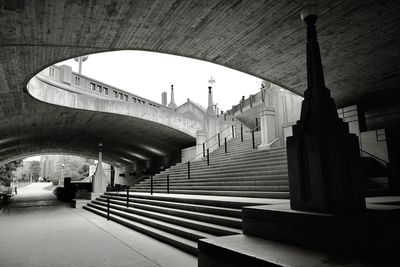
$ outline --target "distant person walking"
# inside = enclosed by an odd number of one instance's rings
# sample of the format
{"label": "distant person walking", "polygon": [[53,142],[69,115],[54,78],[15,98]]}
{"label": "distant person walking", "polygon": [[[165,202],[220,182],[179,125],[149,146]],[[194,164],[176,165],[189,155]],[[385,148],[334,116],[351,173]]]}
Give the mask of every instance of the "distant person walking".
{"label": "distant person walking", "polygon": [[15,192],[15,195],[17,195],[18,181],[16,181],[15,179],[10,183],[11,191],[11,192]]}

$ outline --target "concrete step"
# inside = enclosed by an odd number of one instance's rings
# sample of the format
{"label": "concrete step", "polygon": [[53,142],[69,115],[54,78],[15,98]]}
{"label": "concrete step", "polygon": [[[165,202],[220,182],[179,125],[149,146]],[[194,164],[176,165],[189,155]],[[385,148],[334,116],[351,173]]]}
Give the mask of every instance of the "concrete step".
{"label": "concrete step", "polygon": [[[170,233],[193,241],[196,241],[203,238],[209,238],[215,236],[207,233],[185,227],[171,223],[167,222],[160,221],[156,219],[150,218],[137,214],[133,214],[129,212],[124,211],[112,208],[110,208],[110,214],[112,214],[137,222],[156,228]],[[87,206],[100,210],[107,213],[107,208],[106,206],[90,203]]]}
{"label": "concrete step", "polygon": [[[170,190],[189,190],[194,192],[201,190],[211,190],[220,191],[224,190],[229,191],[253,191],[276,192],[288,192],[290,188],[286,185],[272,186],[251,186],[247,185],[229,186],[221,185],[223,186],[214,185],[216,186],[202,185],[195,186],[188,184],[183,185],[170,185]],[[140,186],[134,186],[134,190],[146,189],[150,189],[150,185],[144,185]],[[153,190],[166,190],[166,186],[158,185],[153,185]]]}
{"label": "concrete step", "polygon": [[[289,199],[289,192],[275,192],[253,191],[241,191],[207,190],[186,190],[170,189],[170,194],[186,194],[199,195],[222,196],[244,197],[257,198],[264,198],[285,199]],[[153,190],[154,193],[166,193],[166,188],[161,190]],[[149,194],[150,190],[144,189],[137,189],[136,192],[145,192]]]}
{"label": "concrete step", "polygon": [[[182,218],[197,220],[203,222],[225,226],[231,227],[232,228],[241,229],[241,219],[232,217],[205,213],[201,212],[182,210],[174,208],[162,207],[157,206],[149,204],[136,203],[135,199],[129,201],[129,207],[131,208],[144,210],[156,212],[169,215],[178,216]],[[121,206],[126,207],[126,201],[120,200],[110,199],[110,203]],[[101,201],[107,204],[108,199],[104,196],[97,199],[96,201]]]}
{"label": "concrete step", "polygon": [[[210,186],[214,185],[217,186],[221,185],[222,186],[239,186],[243,185],[264,186],[277,186],[286,185],[287,187],[288,183],[289,183],[287,179],[283,180],[252,180],[248,179],[244,180],[234,181],[228,178],[227,181],[221,181],[215,180],[217,181],[211,180],[212,181],[207,180],[207,181],[186,180],[182,181],[171,180],[170,182],[170,186],[187,185],[196,186],[200,186],[205,184],[205,183]],[[154,185],[159,186],[161,185],[166,186],[166,180],[158,181],[160,180],[154,180]]]}
{"label": "concrete step", "polygon": [[[189,253],[197,256],[197,241],[190,240],[150,226],[138,222],[132,221],[120,216],[114,214],[110,214],[110,219],[125,226],[142,233],[152,237],[158,240],[166,243],[183,250]],[[93,207],[88,206],[84,206],[83,208],[99,215],[106,218],[107,217],[107,213],[101,210],[99,210]]]}
{"label": "concrete step", "polygon": [[[206,159],[202,160],[198,162],[191,162],[190,166],[192,170],[201,169],[208,169],[212,168],[216,169],[233,168],[237,169],[251,167],[251,166],[266,167],[266,168],[271,167],[287,166],[286,156],[272,158],[258,157],[249,157],[249,156],[243,159],[231,159],[233,160],[228,159],[214,160],[210,160],[210,165],[207,165]],[[168,174],[169,173],[179,171],[187,171],[188,165],[185,163],[184,165],[182,164],[170,170],[161,172],[160,175]]]}
{"label": "concrete step", "polygon": [[[259,153],[254,153],[249,155],[241,155],[237,157],[232,157],[228,154],[224,154],[219,158],[210,158],[210,165],[227,166],[231,166],[236,164],[240,166],[244,166],[248,163],[252,163],[252,159],[253,160],[260,164],[263,160],[265,164],[267,163],[271,165],[278,163],[279,164],[285,162],[287,163],[287,155],[271,155]],[[191,167],[207,166],[207,158],[203,158],[197,161],[191,161]],[[181,163],[171,170],[175,170],[181,168],[187,168],[187,162]]]}
{"label": "concrete step", "polygon": [[[288,181],[288,175],[286,174],[275,174],[277,175],[263,176],[235,176],[217,177],[211,178],[193,177],[191,176],[188,180],[187,176],[181,177],[171,177],[170,179],[170,183],[177,182],[177,183],[194,182],[226,182],[233,181],[231,182],[260,181],[276,181],[283,180]],[[153,182],[154,184],[158,182],[162,183],[166,183],[167,180],[165,176],[165,178],[153,178]],[[138,185],[147,184],[145,185],[150,184],[150,178],[149,181],[143,182],[136,185]]]}
{"label": "concrete step", "polygon": [[[241,219],[241,208],[235,207],[237,208],[222,207],[206,205],[203,203],[195,204],[197,203],[183,203],[175,201],[173,198],[164,198],[161,200],[155,197],[151,198],[144,198],[134,197],[134,199],[131,198],[131,202],[151,205],[159,207],[164,207],[191,211],[224,216],[239,218]],[[107,198],[113,199],[121,201],[126,202],[126,194],[120,196],[120,195],[116,196],[108,195]]]}
{"label": "concrete step", "polygon": [[[288,171],[287,169],[283,169],[281,170],[271,170],[273,171],[267,170],[246,171],[244,172],[240,171],[224,172],[213,172],[212,170],[205,172],[197,172],[190,170],[190,179],[199,178],[211,178],[228,177],[232,176],[237,177],[243,177],[244,179],[247,177],[255,177],[253,176],[267,177],[279,175],[288,175]],[[172,179],[177,179],[182,178],[184,179],[188,177],[188,173],[184,173],[178,173],[170,174],[169,178]],[[142,181],[142,183],[145,183],[151,179],[147,179]],[[161,179],[158,177],[153,177],[153,180],[158,178]]]}
{"label": "concrete step", "polygon": [[[269,203],[269,199],[267,203],[263,198],[262,200],[255,198],[236,198],[219,196],[199,195],[166,194],[155,194],[153,195],[135,192],[130,192],[130,197],[136,200],[141,199],[156,201],[161,201],[171,203],[175,203],[195,205],[200,205],[210,207],[225,208],[242,210],[240,209],[244,206],[251,206],[264,204]],[[107,192],[103,195],[111,196],[126,197],[126,192]]]}
{"label": "concrete step", "polygon": [[[196,173],[210,172],[217,173],[225,173],[235,171],[245,172],[260,171],[274,171],[283,170],[287,171],[288,168],[286,162],[280,162],[280,164],[265,164],[262,162],[258,162],[247,165],[246,164],[242,165],[226,165],[220,166],[210,162],[210,165],[200,166],[191,167],[191,173],[195,174]],[[187,173],[187,166],[184,168],[178,169],[173,172],[177,174],[180,173]],[[158,176],[167,176],[165,175],[155,175]]]}

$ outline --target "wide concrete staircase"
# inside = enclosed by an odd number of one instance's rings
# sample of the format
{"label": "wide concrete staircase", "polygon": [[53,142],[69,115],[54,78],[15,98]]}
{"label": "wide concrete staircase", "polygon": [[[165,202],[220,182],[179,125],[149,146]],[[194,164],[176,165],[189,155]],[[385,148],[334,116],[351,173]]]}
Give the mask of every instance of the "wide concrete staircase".
{"label": "wide concrete staircase", "polygon": [[[246,133],[242,143],[240,136],[228,141],[228,153],[225,154],[223,145],[210,154],[210,166],[205,158],[191,163],[190,180],[187,176],[187,164],[178,164],[153,177],[153,195],[150,194],[151,180],[147,179],[132,187],[128,195],[126,191],[120,192],[108,192],[87,204],[84,208],[106,218],[109,209],[109,219],[117,222],[188,252],[197,255],[197,243],[199,239],[242,233],[242,207],[264,204],[269,204],[274,201],[283,202],[288,198],[288,182],[286,152],[284,148],[267,151],[258,151],[252,148],[252,140],[251,135]],[[260,133],[255,133],[255,145],[260,144]],[[169,175],[170,194],[167,194],[167,175]],[[272,198],[277,200],[266,199]]]}
{"label": "wide concrete staircase", "polygon": [[[206,158],[196,161],[190,162],[190,179],[188,175],[188,167],[187,163],[180,163],[158,174],[153,177],[153,192],[158,193],[166,193],[168,189],[167,186],[167,175],[169,175],[169,192],[177,194],[205,195],[222,196],[248,197],[271,198],[278,198],[285,199],[289,197],[288,176],[286,150],[285,148],[281,148],[269,150],[259,150],[253,149],[251,133],[244,134],[243,143],[240,136],[228,141],[227,146],[227,154],[223,145],[210,154],[209,167]],[[133,186],[132,190],[136,192],[151,192],[151,179],[146,179]],[[260,132],[255,132],[255,145],[260,145]]]}

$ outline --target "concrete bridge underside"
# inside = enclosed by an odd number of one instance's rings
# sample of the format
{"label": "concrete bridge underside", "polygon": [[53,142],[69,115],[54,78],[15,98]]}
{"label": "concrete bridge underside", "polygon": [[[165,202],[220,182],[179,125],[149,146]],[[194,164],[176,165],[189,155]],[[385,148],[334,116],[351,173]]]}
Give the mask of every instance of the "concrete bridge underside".
{"label": "concrete bridge underside", "polygon": [[[0,162],[26,155],[47,152],[69,152],[95,156],[97,143],[101,140],[105,145],[105,156],[107,161],[124,164],[123,158],[134,160],[125,149],[132,139],[138,138],[137,133],[151,133],[154,137],[150,144],[162,150],[174,147],[182,135],[166,140],[156,126],[141,127],[140,121],[120,115],[70,109],[41,102],[28,94],[26,88],[29,79],[45,67],[68,58],[93,53],[122,49],[145,50],[186,56],[216,63],[249,73],[282,86],[301,95],[306,87],[305,48],[305,27],[298,14],[303,1],[269,1],[259,0],[237,1],[167,1],[159,0],[147,1],[19,1],[7,0],[0,2]],[[400,58],[398,53],[400,18],[400,1],[344,1],[328,0],[320,2],[321,17],[318,21],[320,42],[326,75],[326,82],[339,106],[354,104],[377,92],[385,92],[398,88]],[[136,153],[145,152],[138,147],[134,147]]]}

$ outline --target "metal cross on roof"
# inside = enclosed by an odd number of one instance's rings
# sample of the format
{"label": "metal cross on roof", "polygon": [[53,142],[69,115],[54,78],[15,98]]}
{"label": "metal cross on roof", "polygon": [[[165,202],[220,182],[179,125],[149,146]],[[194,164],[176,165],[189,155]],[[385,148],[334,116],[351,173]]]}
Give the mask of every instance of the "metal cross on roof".
{"label": "metal cross on roof", "polygon": [[211,76],[211,77],[208,81],[208,82],[211,86],[215,83],[216,83],[215,79]]}

